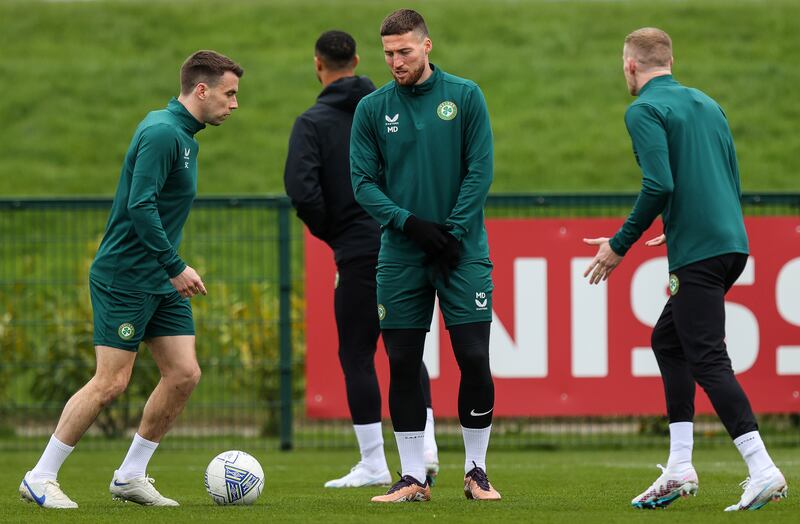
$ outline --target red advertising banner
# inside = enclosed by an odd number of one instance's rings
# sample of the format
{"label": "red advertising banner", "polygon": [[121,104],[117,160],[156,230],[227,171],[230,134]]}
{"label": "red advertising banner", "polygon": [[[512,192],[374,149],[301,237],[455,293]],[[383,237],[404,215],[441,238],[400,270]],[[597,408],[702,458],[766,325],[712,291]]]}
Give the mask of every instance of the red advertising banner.
{"label": "red advertising banner", "polygon": [[[659,414],[665,411],[662,385],[650,344],[650,333],[667,299],[668,266],[665,247],[647,248],[642,240],[634,246],[606,283],[591,287],[582,275],[597,250],[582,243],[584,237],[610,236],[620,227],[620,219],[494,219],[487,222],[494,273],[493,319],[490,353],[496,393],[495,415],[508,416]],[[745,219],[752,251],[746,269],[726,297],[727,346],[736,373],[757,412],[800,412],[800,218],[758,217]],[[337,355],[337,335],[333,312],[333,290],[336,270],[329,247],[306,233],[307,416],[317,418],[349,418],[344,382]],[[425,361],[431,375],[433,403],[437,416],[457,417],[458,370],[443,322],[437,310],[426,344]],[[388,363],[381,345],[376,360],[386,414]],[[710,403],[698,386],[697,412],[712,412]],[[643,240],[659,235],[660,223],[644,235]]]}

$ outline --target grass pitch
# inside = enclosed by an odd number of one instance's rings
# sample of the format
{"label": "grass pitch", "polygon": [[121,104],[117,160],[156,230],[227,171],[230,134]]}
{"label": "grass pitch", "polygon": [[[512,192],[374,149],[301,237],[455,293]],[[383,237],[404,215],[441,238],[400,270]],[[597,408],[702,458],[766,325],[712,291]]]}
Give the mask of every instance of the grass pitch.
{"label": "grass pitch", "polygon": [[[481,522],[603,523],[610,522],[770,522],[798,522],[800,503],[791,488],[800,485],[800,461],[797,448],[776,448],[770,453],[783,470],[790,486],[790,498],[746,515],[723,513],[724,507],[737,501],[741,491],[737,484],[746,476],[746,469],[733,446],[695,450],[695,464],[701,480],[698,497],[677,501],[667,510],[634,510],[628,505],[631,498],[646,488],[661,473],[653,465],[665,459],[664,450],[526,451],[490,452],[489,476],[503,496],[503,501],[484,503],[466,500],[462,494],[463,456],[459,451],[441,453],[442,469],[430,502],[390,505],[370,504],[369,497],[384,492],[383,488],[331,490],[322,487],[324,481],[345,473],[356,457],[352,451],[255,452],[265,470],[267,487],[253,507],[216,507],[204,491],[203,478],[204,467],[218,450],[199,452],[158,451],[149,472],[158,480],[156,486],[166,495],[181,502],[181,508],[146,508],[112,501],[107,489],[111,476],[125,451],[76,451],[63,468],[60,479],[63,488],[81,506],[77,511],[48,511],[18,500],[17,488],[23,473],[38,459],[38,452],[4,453],[0,477],[0,522],[170,522],[211,521],[268,522]],[[398,460],[394,452],[389,452],[390,467],[397,468]]]}
{"label": "grass pitch", "polygon": [[10,82],[0,99],[0,195],[113,194],[133,130],[147,111],[163,107],[178,88],[178,67],[188,54],[199,48],[216,49],[241,62],[246,72],[241,82],[240,109],[220,129],[208,129],[197,135],[201,144],[199,192],[203,194],[283,193],[282,175],[290,130],[296,116],[313,103],[320,89],[312,68],[313,43],[322,31],[333,28],[349,31],[356,37],[361,61],[358,71],[381,85],[389,80],[378,36],[381,19],[398,7],[418,8],[426,18],[434,44],[431,59],[445,71],[477,81],[485,93],[495,136],[495,191],[637,191],[642,183],[622,117],[630,100],[622,74],[621,52],[624,35],[641,26],[660,26],[673,36],[676,78],[713,96],[727,111],[736,143],[745,191],[796,190],[799,105],[794,91],[800,80],[795,54],[800,47],[800,3],[795,0],[680,0],[652,2],[628,0],[469,0],[406,1],[384,0],[100,0],[0,1],[0,74]]}

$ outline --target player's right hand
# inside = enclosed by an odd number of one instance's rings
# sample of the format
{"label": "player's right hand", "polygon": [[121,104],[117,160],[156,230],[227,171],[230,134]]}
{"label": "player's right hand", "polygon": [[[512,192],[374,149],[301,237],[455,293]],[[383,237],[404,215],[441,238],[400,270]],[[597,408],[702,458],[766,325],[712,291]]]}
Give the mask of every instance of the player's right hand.
{"label": "player's right hand", "polygon": [[198,294],[206,295],[207,291],[200,277],[194,269],[187,265],[183,272],[170,280],[173,286],[183,298],[190,298]]}
{"label": "player's right hand", "polygon": [[403,232],[413,241],[429,256],[437,256],[444,250],[448,243],[447,235],[452,226],[445,225],[420,219],[411,214],[407,219],[403,227]]}

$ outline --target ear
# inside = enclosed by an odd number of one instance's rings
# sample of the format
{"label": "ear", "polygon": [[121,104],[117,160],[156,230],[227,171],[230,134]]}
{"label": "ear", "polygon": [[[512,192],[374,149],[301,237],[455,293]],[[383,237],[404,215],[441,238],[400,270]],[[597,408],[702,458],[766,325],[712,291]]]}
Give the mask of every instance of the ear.
{"label": "ear", "polygon": [[636,61],[635,59],[631,57],[627,57],[625,60],[625,66],[628,73],[632,75],[635,75],[637,67],[636,66]]}
{"label": "ear", "polygon": [[355,69],[358,65],[360,61],[359,55],[357,54],[354,55],[353,64],[353,69]]}
{"label": "ear", "polygon": [[209,87],[206,83],[200,82],[195,87],[194,93],[197,98],[201,100],[205,100],[209,93]]}
{"label": "ear", "polygon": [[321,72],[323,68],[323,64],[319,57],[315,55],[314,60],[315,68],[317,72]]}
{"label": "ear", "polygon": [[426,37],[423,46],[424,49],[426,54],[430,53],[432,49],[432,42],[430,38]]}

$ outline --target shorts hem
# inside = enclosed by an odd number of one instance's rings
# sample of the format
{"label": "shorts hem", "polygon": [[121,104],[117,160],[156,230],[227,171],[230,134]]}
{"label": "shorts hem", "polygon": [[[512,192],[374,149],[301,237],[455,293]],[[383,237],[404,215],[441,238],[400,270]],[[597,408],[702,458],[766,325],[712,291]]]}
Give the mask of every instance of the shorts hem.
{"label": "shorts hem", "polygon": [[174,332],[166,334],[157,333],[153,334],[149,333],[145,333],[142,340],[145,341],[154,338],[160,337],[181,336],[196,336],[196,331],[190,332]]}
{"label": "shorts hem", "polygon": [[460,320],[453,322],[448,322],[445,318],[445,327],[448,328],[461,325],[479,323],[489,323],[493,322],[491,317],[487,319],[478,319]]}
{"label": "shorts hem", "polygon": [[381,324],[380,326],[381,330],[386,329],[423,329],[427,332],[431,331],[430,330],[430,323],[427,325],[419,325],[399,324],[393,325]]}
{"label": "shorts hem", "polygon": [[100,346],[131,352],[138,352],[139,344],[138,342],[135,346],[126,346],[122,344],[116,343],[108,343],[96,340],[93,340],[94,347]]}

